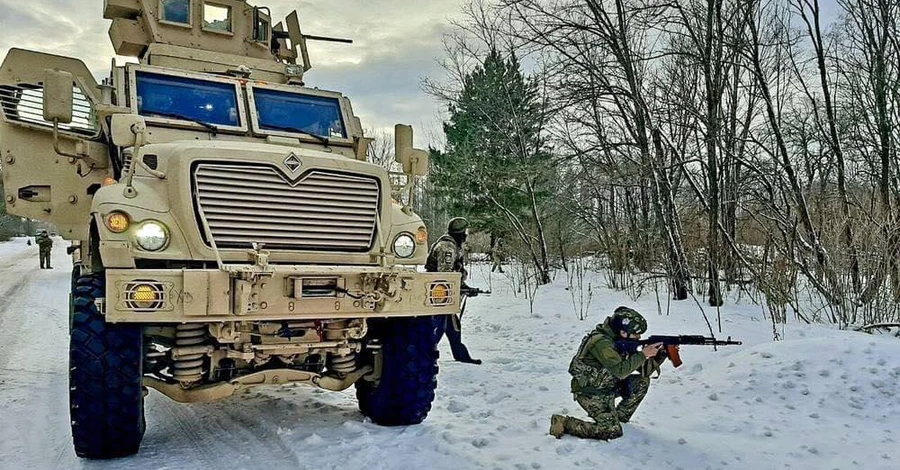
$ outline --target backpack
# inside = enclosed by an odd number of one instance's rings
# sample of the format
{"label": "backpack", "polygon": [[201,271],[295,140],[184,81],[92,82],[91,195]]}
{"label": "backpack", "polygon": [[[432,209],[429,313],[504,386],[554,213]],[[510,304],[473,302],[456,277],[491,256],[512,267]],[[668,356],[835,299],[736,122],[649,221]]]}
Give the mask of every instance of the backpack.
{"label": "backpack", "polygon": [[582,375],[586,368],[592,368],[584,363],[583,359],[590,349],[602,338],[602,334],[599,331],[595,330],[585,336],[582,341],[578,351],[571,361],[568,370],[573,377]]}

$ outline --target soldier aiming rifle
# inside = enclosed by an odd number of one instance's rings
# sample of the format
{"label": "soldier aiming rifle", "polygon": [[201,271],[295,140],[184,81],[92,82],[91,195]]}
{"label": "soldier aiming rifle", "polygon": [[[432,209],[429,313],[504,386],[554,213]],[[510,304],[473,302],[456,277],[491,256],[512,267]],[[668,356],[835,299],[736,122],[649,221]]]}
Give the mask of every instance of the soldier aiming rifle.
{"label": "soldier aiming rifle", "polygon": [[462,343],[460,319],[464,312],[466,299],[482,294],[489,294],[489,292],[470,287],[466,284],[467,274],[463,261],[462,247],[467,238],[469,222],[464,218],[458,217],[449,221],[447,233],[431,246],[425,267],[428,272],[460,272],[462,276],[461,294],[463,297],[460,315],[448,315],[444,327],[454,360],[461,362],[475,364],[481,364],[482,360],[472,358],[466,346]]}
{"label": "soldier aiming rifle", "polygon": [[[636,311],[625,306],[616,308],[615,313],[585,336],[568,369],[572,376],[571,387],[575,400],[595,422],[590,422],[569,416],[555,415],[551,417],[550,434],[558,438],[565,434],[586,438],[605,440],[615,439],[623,435],[622,423],[628,422],[648,392],[651,374],[656,373],[659,377],[660,367],[668,357],[676,368],[682,364],[678,349],[680,345],[723,345],[742,344],[738,341],[722,341],[701,336],[654,336],[641,340],[640,336],[647,331],[647,321]],[[622,398],[617,405],[616,398]]]}

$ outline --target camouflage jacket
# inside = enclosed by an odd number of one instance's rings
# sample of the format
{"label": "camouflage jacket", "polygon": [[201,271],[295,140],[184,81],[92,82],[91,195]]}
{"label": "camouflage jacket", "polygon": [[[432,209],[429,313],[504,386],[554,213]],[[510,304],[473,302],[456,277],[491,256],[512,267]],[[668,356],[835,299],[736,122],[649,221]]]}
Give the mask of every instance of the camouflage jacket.
{"label": "camouflage jacket", "polygon": [[41,251],[48,251],[52,248],[52,244],[53,244],[52,240],[49,236],[43,235],[39,235],[41,236],[36,237],[36,241]]}
{"label": "camouflage jacket", "polygon": [[466,282],[467,272],[464,267],[462,250],[458,247],[455,240],[446,233],[436,242],[431,246],[425,267],[428,272],[458,272],[462,273],[462,282]]}
{"label": "camouflage jacket", "polygon": [[636,371],[643,377],[649,377],[654,371],[659,372],[659,366],[663,359],[657,359],[647,360],[641,351],[629,353],[620,352],[615,345],[616,335],[609,325],[610,317],[604,323],[584,337],[577,353],[570,364],[569,371],[573,377],[571,383],[572,393],[592,395],[601,394],[611,391],[617,387],[619,382]]}

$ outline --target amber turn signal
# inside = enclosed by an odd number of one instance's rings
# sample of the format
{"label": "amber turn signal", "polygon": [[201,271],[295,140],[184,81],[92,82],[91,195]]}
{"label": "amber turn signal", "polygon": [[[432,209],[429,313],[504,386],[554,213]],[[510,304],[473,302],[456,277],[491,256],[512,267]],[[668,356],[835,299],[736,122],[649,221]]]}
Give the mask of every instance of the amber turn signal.
{"label": "amber turn signal", "polygon": [[418,244],[424,244],[428,241],[428,236],[427,229],[423,226],[419,227],[415,235],[415,239]]}
{"label": "amber turn signal", "polygon": [[115,233],[123,233],[130,227],[130,219],[125,213],[119,212],[111,212],[106,216],[105,221],[106,227],[111,231]]}

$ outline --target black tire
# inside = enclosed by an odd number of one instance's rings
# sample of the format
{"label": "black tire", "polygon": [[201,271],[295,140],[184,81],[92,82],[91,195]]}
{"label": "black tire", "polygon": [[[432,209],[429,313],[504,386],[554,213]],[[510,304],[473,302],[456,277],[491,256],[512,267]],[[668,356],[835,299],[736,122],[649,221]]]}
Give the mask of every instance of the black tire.
{"label": "black tire", "polygon": [[377,424],[387,426],[401,426],[421,423],[429,413],[435,394],[438,370],[437,360],[439,355],[437,344],[443,332],[444,317],[425,316],[421,317],[383,320],[372,325],[372,335],[382,341],[383,368],[381,378],[378,384],[360,379],[356,384],[357,395],[360,411]]}
{"label": "black tire", "polygon": [[107,324],[95,304],[95,299],[105,296],[102,274],[77,277],[73,294],[73,311],[70,338],[70,411],[73,441],[76,454],[80,457],[94,459],[106,459],[133,455],[138,451],[145,429],[143,404],[142,373],[143,333],[141,327],[127,324]]}

